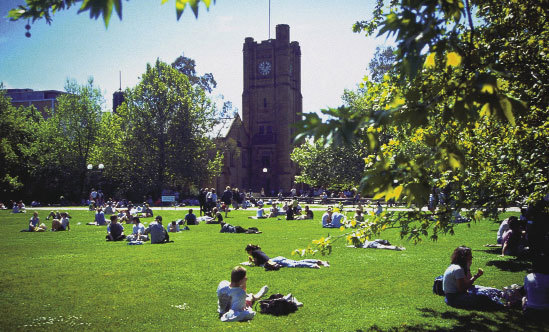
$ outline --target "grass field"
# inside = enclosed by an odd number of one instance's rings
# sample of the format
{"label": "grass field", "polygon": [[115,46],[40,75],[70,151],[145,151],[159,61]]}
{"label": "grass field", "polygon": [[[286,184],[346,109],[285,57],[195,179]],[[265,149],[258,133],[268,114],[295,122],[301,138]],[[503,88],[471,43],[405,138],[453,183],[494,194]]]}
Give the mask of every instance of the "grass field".
{"label": "grass field", "polygon": [[[443,236],[436,242],[428,241],[415,245],[399,238],[397,230],[387,230],[381,237],[408,249],[403,251],[346,248],[343,241],[336,242],[333,253],[326,257],[332,267],[319,269],[285,269],[267,272],[259,267],[248,267],[248,290],[254,292],[267,283],[271,293],[291,293],[305,305],[290,316],[276,317],[258,314],[252,321],[241,323],[223,323],[218,320],[216,289],[219,281],[230,278],[231,268],[248,259],[243,247],[248,243],[257,243],[271,257],[282,255],[290,258],[293,249],[306,247],[312,239],[341,232],[320,228],[321,211],[316,211],[313,221],[251,220],[246,218],[253,210],[230,212],[227,222],[245,227],[257,226],[264,234],[220,234],[218,224],[190,226],[192,230],[171,235],[174,244],[129,246],[126,242],[112,243],[105,241],[106,227],[84,225],[93,219],[93,213],[88,211],[71,211],[71,232],[20,233],[21,229],[27,228],[30,213],[14,215],[6,211],[0,211],[0,232],[4,237],[0,243],[0,331],[81,330],[133,331],[140,330],[177,331],[201,330],[206,331],[235,330],[262,331],[314,331],[483,330],[503,331],[514,330],[534,331],[543,330],[544,326],[531,325],[523,320],[519,310],[492,312],[458,310],[444,305],[443,298],[432,294],[433,279],[445,271],[453,248],[463,244],[472,247],[474,258],[472,269],[482,267],[486,273],[476,283],[501,288],[515,283],[522,284],[530,264],[526,262],[499,256],[499,252],[483,247],[487,243],[493,243],[498,225],[486,220],[469,226],[458,225],[455,236]],[[187,210],[156,211],[167,221],[182,218]],[[51,227],[51,221],[46,221],[47,210],[38,212],[42,221]],[[131,225],[125,225],[126,233],[131,232]],[[142,221],[149,223],[153,220],[149,218]]]}

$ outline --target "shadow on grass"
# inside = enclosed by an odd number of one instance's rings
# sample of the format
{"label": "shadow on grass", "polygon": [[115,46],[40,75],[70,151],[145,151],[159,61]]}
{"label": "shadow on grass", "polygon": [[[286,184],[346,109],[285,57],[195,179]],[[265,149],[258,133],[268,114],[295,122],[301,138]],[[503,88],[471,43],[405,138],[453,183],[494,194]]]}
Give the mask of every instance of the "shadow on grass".
{"label": "shadow on grass", "polygon": [[376,324],[366,329],[357,329],[356,332],[386,332],[409,331],[506,331],[543,331],[545,327],[544,323],[531,322],[525,319],[520,310],[509,310],[494,312],[467,311],[463,310],[457,311],[437,311],[430,308],[417,308],[425,318],[436,321],[447,320],[451,320],[452,327],[445,327],[432,324],[403,325],[387,328],[380,328]]}
{"label": "shadow on grass", "polygon": [[528,272],[531,267],[531,263],[526,260],[517,258],[512,260],[493,260],[486,263],[487,266],[494,266],[499,269],[503,271],[514,272],[519,272],[521,271]]}
{"label": "shadow on grass", "polygon": [[484,253],[492,254],[501,255],[502,249],[501,247],[491,247],[481,250],[475,250],[477,251],[486,252]]}

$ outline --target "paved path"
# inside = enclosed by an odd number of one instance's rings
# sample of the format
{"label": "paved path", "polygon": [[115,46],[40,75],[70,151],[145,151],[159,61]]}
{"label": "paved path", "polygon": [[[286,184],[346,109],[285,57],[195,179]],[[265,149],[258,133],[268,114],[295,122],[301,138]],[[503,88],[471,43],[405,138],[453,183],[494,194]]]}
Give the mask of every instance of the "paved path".
{"label": "paved path", "polygon": [[[88,207],[68,206],[70,207],[49,206],[51,207],[45,207],[27,208],[27,211],[40,210],[53,210],[57,211],[66,210],[80,210],[85,211],[89,209]],[[199,211],[199,206],[189,206],[187,207],[152,207],[153,211],[173,211],[185,211],[191,208],[195,211]],[[312,211],[323,211],[327,209],[327,206],[315,206],[309,205]],[[389,211],[414,211],[410,208],[403,208],[397,207],[395,208],[388,208],[388,212]],[[506,211],[513,212],[520,212],[520,208],[516,207],[506,208]],[[365,211],[370,211],[374,210],[375,206],[363,206]],[[354,206],[347,205],[343,207],[348,211],[354,210]],[[249,208],[245,211],[255,212],[255,208]],[[421,210],[427,211],[426,207]],[[269,208],[266,205],[265,208]],[[504,209],[499,209],[502,211]],[[387,210],[385,207],[384,210]]]}

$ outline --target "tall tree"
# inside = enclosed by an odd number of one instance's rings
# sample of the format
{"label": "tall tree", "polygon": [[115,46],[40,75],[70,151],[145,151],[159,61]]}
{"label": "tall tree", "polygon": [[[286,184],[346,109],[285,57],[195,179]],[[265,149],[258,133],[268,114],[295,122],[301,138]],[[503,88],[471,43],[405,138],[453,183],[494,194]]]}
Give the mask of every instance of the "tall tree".
{"label": "tall tree", "polygon": [[379,83],[383,81],[384,75],[389,74],[394,68],[394,64],[396,57],[395,53],[396,51],[393,47],[389,46],[384,48],[380,47],[376,47],[376,51],[373,58],[369,63],[368,67],[370,76],[372,81]]}
{"label": "tall tree", "polygon": [[174,60],[171,66],[176,69],[180,72],[188,77],[190,83],[194,86],[198,86],[210,94],[217,85],[212,73],[206,73],[202,76],[197,76],[195,67],[196,67],[195,60],[184,56],[184,54]]}
{"label": "tall tree", "polygon": [[296,178],[296,182],[303,183],[313,187],[322,187],[326,189],[341,189],[358,187],[364,171],[364,163],[365,151],[361,148],[359,144],[339,146],[330,145],[326,146],[323,139],[315,141],[309,141],[295,148],[291,155],[292,161],[298,165],[299,172]]}
{"label": "tall tree", "polygon": [[177,187],[188,188],[201,180],[218,174],[220,169],[217,157],[210,156],[209,151],[214,149],[213,141],[206,136],[211,131],[212,121],[215,115],[216,109],[201,87],[191,85],[188,77],[169,65],[158,60],[153,66],[149,64],[139,84],[134,88],[126,91],[126,100],[119,110],[125,132],[124,143],[131,162],[127,169],[126,188],[145,194],[151,193],[157,197],[163,189]]}
{"label": "tall tree", "polygon": [[[304,133],[349,142],[354,136],[365,137],[364,144],[370,151],[362,184],[363,191],[375,193],[377,198],[397,198],[419,207],[424,206],[432,189],[445,190],[448,195],[445,203],[433,214],[417,209],[405,214],[387,214],[370,223],[361,225],[352,237],[359,240],[372,235],[387,226],[399,224],[403,235],[418,240],[426,236],[436,239],[439,232],[453,232],[453,218],[465,207],[470,217],[479,218],[484,214],[495,216],[498,208],[518,203],[543,206],[543,198],[549,191],[549,157],[546,152],[549,148],[549,99],[547,93],[549,79],[548,36],[548,14],[541,1],[521,1],[501,2],[489,0],[447,0],[441,1],[424,0],[418,1],[388,2],[392,10],[385,16],[380,9],[373,21],[356,23],[355,31],[376,32],[395,37],[397,45],[395,72],[379,83],[367,80],[362,83],[362,107],[337,112],[336,120],[321,124],[317,115],[309,115],[302,129]],[[328,248],[330,240],[323,240],[320,247]],[[384,1],[378,1],[378,8],[383,7]],[[393,142],[384,140],[389,135]]]}
{"label": "tall tree", "polygon": [[100,125],[104,100],[100,90],[95,86],[91,77],[85,85],[80,85],[74,81],[68,80],[65,86],[66,93],[58,97],[55,111],[49,110],[48,118],[42,122],[38,130],[34,148],[37,162],[33,170],[35,181],[44,185],[36,187],[45,189],[49,196],[62,196],[75,202],[79,202],[81,198],[85,196],[87,177],[87,165],[90,160],[92,152],[100,134]]}
{"label": "tall tree", "polygon": [[16,108],[12,106],[9,96],[8,98],[0,83],[0,169],[2,170],[0,174],[0,199],[4,200],[11,199],[21,198],[22,191],[28,186],[29,166],[33,163],[31,145],[34,140],[34,134],[37,122],[40,121],[40,114],[32,107],[26,108],[22,107]]}

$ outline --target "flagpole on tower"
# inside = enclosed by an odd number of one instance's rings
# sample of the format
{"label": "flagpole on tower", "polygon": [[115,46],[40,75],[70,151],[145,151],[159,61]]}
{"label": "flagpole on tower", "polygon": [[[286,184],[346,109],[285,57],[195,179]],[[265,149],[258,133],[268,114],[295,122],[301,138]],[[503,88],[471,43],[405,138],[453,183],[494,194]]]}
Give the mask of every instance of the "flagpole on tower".
{"label": "flagpole on tower", "polygon": [[269,11],[268,26],[268,39],[271,39],[270,32],[270,27],[271,11],[271,0],[269,0]]}

